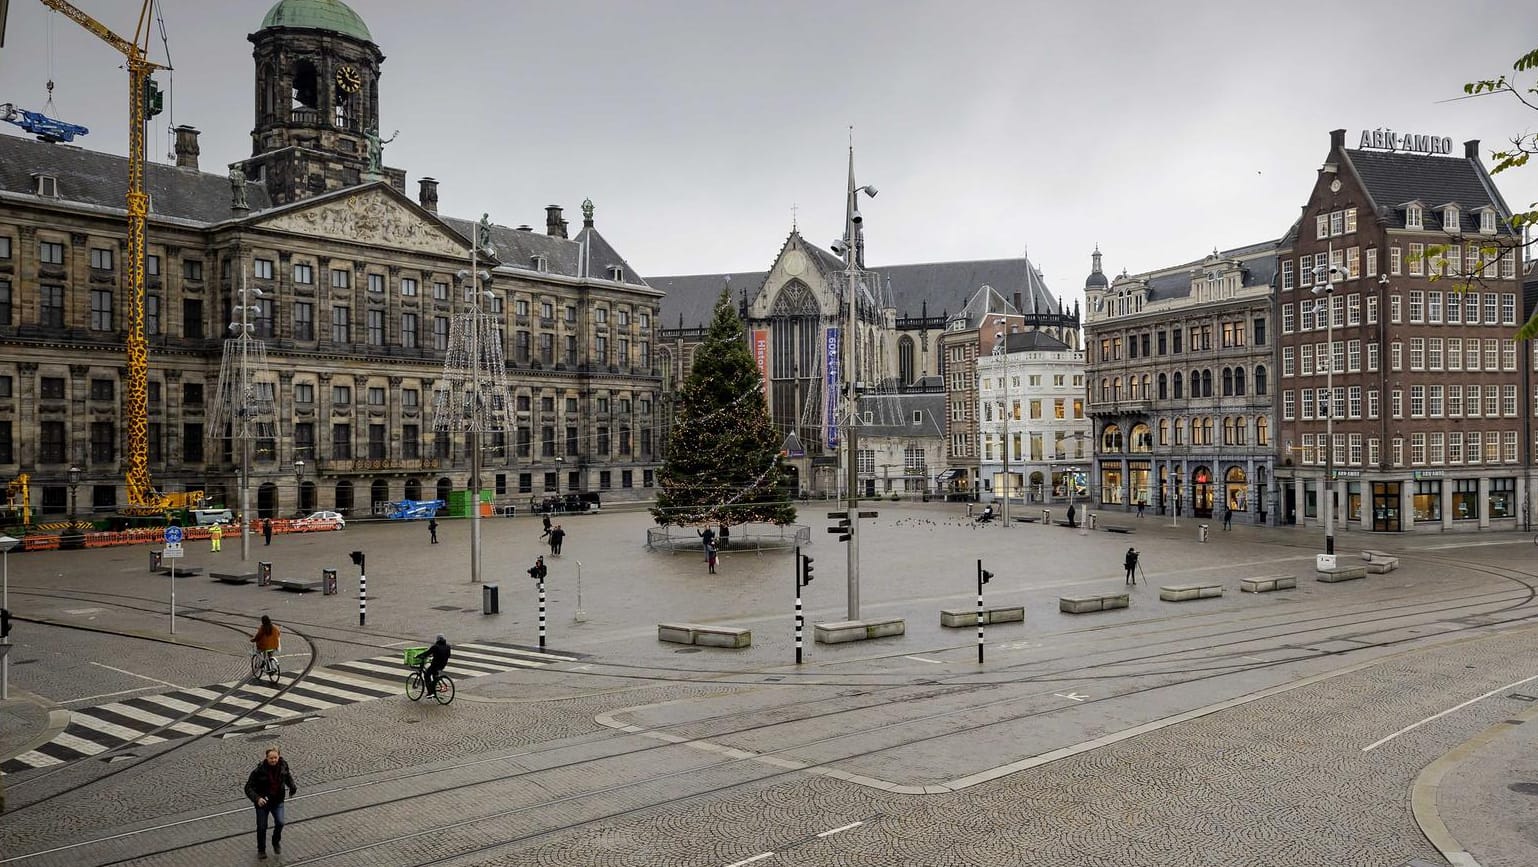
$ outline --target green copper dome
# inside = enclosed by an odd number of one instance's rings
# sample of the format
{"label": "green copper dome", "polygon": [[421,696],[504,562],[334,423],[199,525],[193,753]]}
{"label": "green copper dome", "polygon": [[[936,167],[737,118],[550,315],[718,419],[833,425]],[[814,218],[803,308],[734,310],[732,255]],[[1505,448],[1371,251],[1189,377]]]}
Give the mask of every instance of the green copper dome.
{"label": "green copper dome", "polygon": [[280,0],[269,11],[263,19],[261,28],[283,27],[329,31],[352,37],[367,42],[372,42],[371,34],[361,18],[351,9],[339,0]]}

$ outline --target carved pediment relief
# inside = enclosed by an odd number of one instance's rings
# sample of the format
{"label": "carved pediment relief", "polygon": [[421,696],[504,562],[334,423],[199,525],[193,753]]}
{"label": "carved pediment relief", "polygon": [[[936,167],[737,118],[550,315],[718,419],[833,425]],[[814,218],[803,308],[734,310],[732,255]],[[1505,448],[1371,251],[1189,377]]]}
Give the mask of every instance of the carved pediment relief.
{"label": "carved pediment relief", "polygon": [[438,255],[462,257],[468,254],[468,247],[441,226],[411,210],[381,191],[371,190],[360,194],[331,201],[309,208],[282,214],[256,224],[264,228]]}

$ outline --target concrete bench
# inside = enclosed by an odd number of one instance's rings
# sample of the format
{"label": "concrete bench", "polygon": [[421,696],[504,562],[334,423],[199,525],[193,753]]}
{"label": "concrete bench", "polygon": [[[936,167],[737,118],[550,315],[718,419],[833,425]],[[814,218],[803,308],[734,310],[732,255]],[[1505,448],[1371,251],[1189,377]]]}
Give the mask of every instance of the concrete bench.
{"label": "concrete bench", "polygon": [[1030,523],[1037,523],[1041,520],[1037,517],[1016,517],[1012,520],[1019,522]]}
{"label": "concrete bench", "polygon": [[735,648],[749,647],[751,643],[751,630],[726,626],[702,624],[658,624],[658,641],[704,646]]}
{"label": "concrete bench", "polygon": [[[202,568],[193,566],[184,567],[178,564],[175,568],[175,574],[177,578],[186,577],[194,577],[202,574]],[[171,573],[171,567],[167,566],[163,566],[154,573],[164,576],[169,576]]]}
{"label": "concrete bench", "polygon": [[1360,557],[1366,562],[1370,563],[1380,559],[1398,559],[1386,552],[1375,550],[1363,550]]}
{"label": "concrete bench", "polygon": [[258,575],[254,573],[248,574],[238,574],[214,572],[209,575],[215,580],[224,583],[235,585],[242,585],[251,583],[257,579]]}
{"label": "concrete bench", "polygon": [[814,624],[814,638],[817,643],[827,644],[840,643],[896,636],[905,634],[905,620],[901,618],[843,621]]}
{"label": "concrete bench", "polygon": [[280,589],[285,591],[305,593],[322,590],[322,581],[318,580],[284,579],[277,579],[272,582]]}
{"label": "concrete bench", "polygon": [[1375,557],[1363,567],[1370,573],[1381,574],[1385,574],[1398,568],[1399,564],[1398,558],[1392,557],[1380,556]]}
{"label": "concrete bench", "polygon": [[1241,591],[1253,593],[1270,592],[1285,589],[1295,589],[1297,585],[1297,577],[1292,575],[1282,576],[1278,575],[1242,579],[1240,585]]}
{"label": "concrete bench", "polygon": [[1160,600],[1165,601],[1185,601],[1193,599],[1222,597],[1224,590],[1223,584],[1183,584],[1181,585],[1166,585],[1160,587]]}
{"label": "concrete bench", "polygon": [[1130,593],[1107,593],[1105,594],[1093,594],[1059,598],[1060,612],[1073,614],[1130,607]]}
{"label": "concrete bench", "polygon": [[[1002,606],[982,608],[983,623],[988,624],[1010,622],[1024,622],[1024,606]],[[941,609],[941,626],[946,627],[960,627],[975,626],[978,621],[978,608],[969,609]]]}
{"label": "concrete bench", "polygon": [[1104,527],[1105,532],[1123,534],[1131,534],[1135,532],[1134,528],[1122,526],[1114,526],[1108,525]]}
{"label": "concrete bench", "polygon": [[1318,581],[1328,583],[1332,583],[1365,578],[1367,574],[1367,568],[1363,566],[1346,566],[1333,569],[1319,570]]}

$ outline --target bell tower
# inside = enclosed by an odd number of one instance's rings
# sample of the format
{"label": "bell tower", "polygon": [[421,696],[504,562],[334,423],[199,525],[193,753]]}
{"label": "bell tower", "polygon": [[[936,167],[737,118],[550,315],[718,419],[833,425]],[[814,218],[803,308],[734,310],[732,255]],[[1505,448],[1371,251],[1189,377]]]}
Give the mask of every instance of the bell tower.
{"label": "bell tower", "polygon": [[384,57],[361,18],[340,0],[280,0],[268,11],[259,30],[247,38],[254,44],[255,88],[253,155],[244,164],[246,176],[263,182],[275,203],[281,204],[377,179],[385,179],[404,192],[404,171],[382,168],[379,129],[379,76]]}

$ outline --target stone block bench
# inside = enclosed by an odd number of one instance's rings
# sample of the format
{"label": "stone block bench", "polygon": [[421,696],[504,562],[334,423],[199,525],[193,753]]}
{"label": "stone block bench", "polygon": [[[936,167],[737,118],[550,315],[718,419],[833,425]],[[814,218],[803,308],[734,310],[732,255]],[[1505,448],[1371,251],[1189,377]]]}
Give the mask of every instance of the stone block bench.
{"label": "stone block bench", "polygon": [[1125,534],[1131,534],[1136,531],[1131,527],[1106,525],[1104,528],[1105,531],[1110,533]]}
{"label": "stone block bench", "polygon": [[1319,570],[1318,581],[1328,583],[1332,583],[1365,578],[1368,573],[1366,566],[1341,566],[1334,569]]}
{"label": "stone block bench", "polygon": [[[1024,606],[1002,606],[982,608],[983,623],[988,624],[1011,622],[1024,622]],[[978,608],[969,609],[941,609],[941,626],[946,627],[960,627],[975,626],[978,621]]]}
{"label": "stone block bench", "polygon": [[658,641],[704,646],[739,648],[751,646],[751,630],[726,626],[702,624],[658,624]]}
{"label": "stone block bench", "polygon": [[827,644],[840,643],[896,636],[905,634],[905,620],[901,618],[831,622],[814,624],[814,636],[817,643]]}
{"label": "stone block bench", "polygon": [[305,593],[322,590],[322,581],[318,580],[286,579],[277,579],[272,582],[277,588],[285,591]]}
{"label": "stone block bench", "polygon": [[1360,552],[1362,560],[1369,563],[1379,559],[1397,559],[1392,555],[1384,551],[1372,550],[1364,550]]}
{"label": "stone block bench", "polygon": [[1017,522],[1032,523],[1037,523],[1041,520],[1037,517],[1016,517],[1012,519]]}
{"label": "stone block bench", "polygon": [[1370,573],[1381,574],[1385,574],[1398,568],[1399,564],[1398,558],[1378,556],[1369,562],[1365,564],[1364,568]]}
{"label": "stone block bench", "polygon": [[[202,574],[202,567],[190,566],[185,567],[178,565],[175,568],[175,574],[177,578],[188,577],[194,577]],[[171,573],[171,566],[163,566],[154,572],[163,576],[169,576]]]}
{"label": "stone block bench", "polygon": [[1106,593],[1104,594],[1092,594],[1068,597],[1060,597],[1059,604],[1060,612],[1075,614],[1130,607],[1130,593]]}
{"label": "stone block bench", "polygon": [[1184,584],[1160,586],[1160,600],[1176,602],[1202,598],[1209,598],[1222,597],[1225,587],[1221,584]]}
{"label": "stone block bench", "polygon": [[1289,575],[1279,576],[1265,576],[1242,579],[1240,585],[1240,591],[1254,593],[1269,592],[1286,589],[1295,589],[1297,585],[1297,577]]}
{"label": "stone block bench", "polygon": [[235,585],[242,585],[251,583],[257,579],[258,575],[254,573],[248,574],[239,574],[214,572],[209,574],[212,579],[224,583]]}

